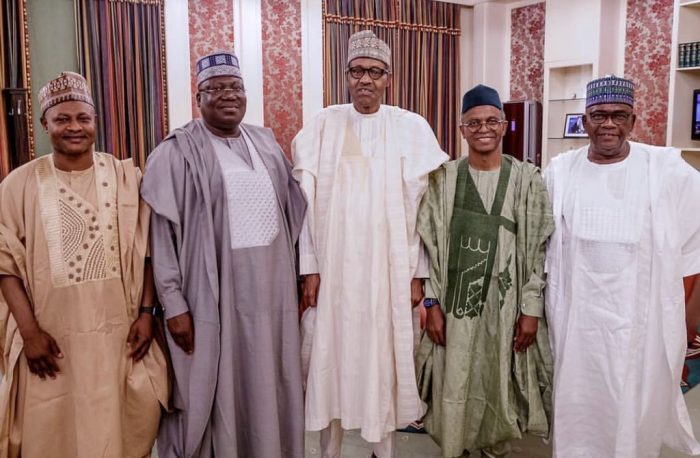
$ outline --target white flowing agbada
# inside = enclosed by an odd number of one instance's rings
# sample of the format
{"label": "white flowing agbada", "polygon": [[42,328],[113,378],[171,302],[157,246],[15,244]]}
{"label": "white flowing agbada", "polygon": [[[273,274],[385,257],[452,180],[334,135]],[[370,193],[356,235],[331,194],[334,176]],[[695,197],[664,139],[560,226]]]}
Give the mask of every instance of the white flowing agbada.
{"label": "white flowing agbada", "polygon": [[427,122],[420,116],[399,108],[383,105],[375,114],[361,115],[349,104],[328,107],[319,113],[296,137],[293,144],[294,176],[300,183],[308,201],[308,208],[299,244],[301,274],[320,273],[321,282],[317,308],[308,310],[303,321],[315,321],[311,342],[306,391],[306,426],[309,431],[325,429],[333,419],[340,419],[343,429],[361,429],[362,438],[370,442],[379,442],[389,433],[421,417],[424,409],[418,395],[413,357],[414,331],[410,298],[410,282],[413,277],[427,277],[427,260],[421,257],[420,239],[415,230],[417,209],[427,185],[428,174],[448,159]]}
{"label": "white flowing agbada", "polygon": [[700,444],[695,440],[680,386],[686,343],[683,277],[700,272],[700,174],[683,161],[678,150],[630,142],[630,155],[620,163],[601,165],[587,160],[588,146],[555,157],[544,174],[552,202],[556,228],[548,246],[546,267],[547,272],[546,310],[554,359],[554,398],[553,455],[561,458],[658,457],[662,443],[686,453],[700,454]]}

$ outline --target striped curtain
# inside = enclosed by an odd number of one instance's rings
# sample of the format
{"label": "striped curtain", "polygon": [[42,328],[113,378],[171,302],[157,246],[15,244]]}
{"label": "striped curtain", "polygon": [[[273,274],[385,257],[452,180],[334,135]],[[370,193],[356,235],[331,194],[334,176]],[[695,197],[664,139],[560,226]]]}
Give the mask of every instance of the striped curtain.
{"label": "striped curtain", "polygon": [[95,149],[110,153],[121,159],[132,157],[137,165],[143,168],[147,156],[165,136],[167,127],[164,21],[164,0],[75,0],[80,70],[91,85],[98,115],[98,132]]}
{"label": "striped curtain", "polygon": [[348,38],[354,33],[361,30],[370,29],[388,44],[392,52],[392,84],[387,91],[386,102],[420,114],[427,119],[443,149],[453,158],[458,156],[460,144],[458,128],[459,80],[459,6],[430,0],[324,0],[324,105],[350,102],[345,75]]}

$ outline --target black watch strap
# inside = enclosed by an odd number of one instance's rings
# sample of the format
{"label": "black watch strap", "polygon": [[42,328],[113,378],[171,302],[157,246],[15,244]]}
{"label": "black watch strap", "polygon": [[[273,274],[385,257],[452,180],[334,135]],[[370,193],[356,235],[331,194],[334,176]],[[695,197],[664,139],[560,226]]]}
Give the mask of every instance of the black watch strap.
{"label": "black watch strap", "polygon": [[153,315],[151,316],[156,316],[158,312],[158,307],[154,306],[143,306],[139,307],[139,315],[144,314]]}

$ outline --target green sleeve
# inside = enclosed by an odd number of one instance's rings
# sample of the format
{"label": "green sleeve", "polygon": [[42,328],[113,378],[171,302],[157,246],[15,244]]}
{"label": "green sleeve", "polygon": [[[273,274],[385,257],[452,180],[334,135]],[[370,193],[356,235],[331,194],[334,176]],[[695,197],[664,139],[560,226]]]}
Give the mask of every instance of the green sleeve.
{"label": "green sleeve", "polygon": [[549,196],[539,170],[534,169],[525,197],[525,203],[526,257],[524,264],[521,310],[523,314],[531,316],[542,317],[544,313],[544,299],[545,277],[544,270],[546,241],[554,230],[554,223]]}

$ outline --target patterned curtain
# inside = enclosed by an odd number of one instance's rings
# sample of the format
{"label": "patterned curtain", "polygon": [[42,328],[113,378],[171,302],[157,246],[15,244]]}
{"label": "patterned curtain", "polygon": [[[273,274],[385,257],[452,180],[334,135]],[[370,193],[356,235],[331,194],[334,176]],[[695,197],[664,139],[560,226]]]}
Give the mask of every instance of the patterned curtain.
{"label": "patterned curtain", "polygon": [[345,76],[348,38],[355,32],[370,28],[379,37],[387,42],[392,52],[393,82],[387,91],[386,104],[396,105],[419,114],[426,118],[432,127],[443,149],[453,158],[458,156],[460,144],[458,128],[459,78],[459,6],[430,0],[324,0],[324,105],[350,102]]}
{"label": "patterned curtain", "polygon": [[132,157],[135,163],[143,168],[147,156],[164,137],[167,127],[164,21],[164,0],[75,0],[80,69],[91,85],[99,119],[96,149],[110,153],[121,159]]}

